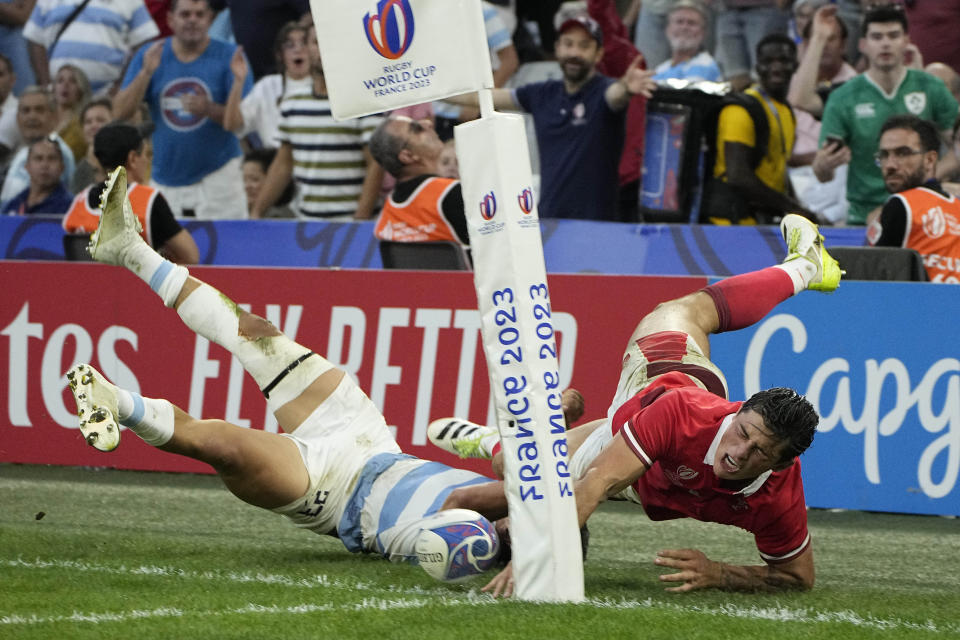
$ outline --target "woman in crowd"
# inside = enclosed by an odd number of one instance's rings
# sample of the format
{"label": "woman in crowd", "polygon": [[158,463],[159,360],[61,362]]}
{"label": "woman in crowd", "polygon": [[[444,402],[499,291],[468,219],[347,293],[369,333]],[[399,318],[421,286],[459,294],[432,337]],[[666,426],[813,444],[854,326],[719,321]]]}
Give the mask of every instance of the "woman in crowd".
{"label": "woman in crowd", "polygon": [[228,101],[224,118],[224,127],[242,137],[250,135],[249,141],[252,147],[277,148],[278,142],[280,113],[279,102],[285,95],[302,90],[311,91],[312,83],[306,45],[307,27],[291,21],[279,30],[275,43],[274,51],[280,73],[264,76],[256,83],[251,91],[238,105],[234,105],[232,97]]}
{"label": "woman in crowd", "polygon": [[81,109],[91,97],[91,89],[89,81],[85,73],[76,66],[68,64],[59,69],[54,80],[54,91],[57,113],[57,120],[56,131],[70,148],[77,161],[85,157],[87,150],[81,119]]}
{"label": "woman in crowd", "polygon": [[106,177],[95,156],[93,142],[95,135],[101,128],[112,120],[112,104],[110,98],[96,98],[86,103],[80,113],[80,119],[83,137],[86,148],[85,154],[77,160],[76,169],[69,188],[74,193],[78,193],[92,184],[103,181]]}

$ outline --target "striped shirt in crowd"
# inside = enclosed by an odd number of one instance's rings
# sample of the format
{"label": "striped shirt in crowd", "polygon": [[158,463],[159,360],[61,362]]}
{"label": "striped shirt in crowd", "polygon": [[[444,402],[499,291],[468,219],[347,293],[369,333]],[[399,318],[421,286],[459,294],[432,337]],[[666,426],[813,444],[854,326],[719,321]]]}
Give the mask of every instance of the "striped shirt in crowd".
{"label": "striped shirt in crowd", "polygon": [[328,99],[314,96],[312,92],[303,92],[285,96],[280,105],[279,142],[291,144],[293,159],[293,176],[298,190],[293,208],[301,217],[316,218],[353,217],[367,171],[363,151],[375,129],[384,119],[380,116],[369,116],[337,122],[332,116]]}
{"label": "striped shirt in crowd", "polygon": [[82,0],[39,0],[23,30],[24,37],[48,50],[51,78],[64,64],[71,64],[81,69],[87,76],[94,94],[103,94],[119,79],[124,66],[133,51],[140,45],[158,36],[159,31],[142,0],[91,0],[69,25],[51,51],[49,49],[61,27]]}

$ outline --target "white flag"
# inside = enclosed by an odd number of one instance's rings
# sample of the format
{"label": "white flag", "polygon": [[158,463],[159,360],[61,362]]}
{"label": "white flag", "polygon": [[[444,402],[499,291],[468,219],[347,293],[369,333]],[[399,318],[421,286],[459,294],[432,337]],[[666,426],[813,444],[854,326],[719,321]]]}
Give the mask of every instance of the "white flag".
{"label": "white flag", "polygon": [[315,24],[333,116],[338,119],[346,119],[440,99],[461,93],[494,87],[480,0],[311,0],[310,5]]}

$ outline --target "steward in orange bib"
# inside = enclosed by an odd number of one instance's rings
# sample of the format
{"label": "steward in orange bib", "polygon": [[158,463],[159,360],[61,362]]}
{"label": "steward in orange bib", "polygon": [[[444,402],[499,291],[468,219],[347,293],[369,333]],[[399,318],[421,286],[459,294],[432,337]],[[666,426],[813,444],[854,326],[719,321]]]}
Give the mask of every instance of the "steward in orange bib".
{"label": "steward in orange bib", "polygon": [[960,200],[944,191],[935,176],[941,138],[934,124],[911,115],[895,115],[883,124],[876,159],[888,191],[893,193],[873,221],[868,221],[867,240],[873,246],[892,246],[914,249],[922,255],[926,270],[931,281],[942,283],[960,283]]}
{"label": "steward in orange bib", "polygon": [[[124,166],[130,179],[128,186],[128,196],[134,213],[140,221],[142,228],[141,234],[145,241],[172,261],[181,264],[197,264],[199,257],[199,251],[191,235],[177,221],[168,203],[158,189],[139,183],[145,178],[149,165],[149,159],[144,150],[145,143],[138,129],[128,124],[113,124],[103,127],[96,135],[94,141],[94,154],[107,174],[119,166]],[[100,215],[100,197],[105,183],[100,182],[80,192],[74,199],[70,209],[63,219],[62,226],[67,233],[92,233],[98,226]]]}
{"label": "steward in orange bib", "polygon": [[468,247],[469,241],[460,181],[436,176],[437,165],[443,146],[430,120],[414,120],[401,116],[393,116],[380,125],[371,137],[370,146],[371,154],[398,182],[384,205],[374,231],[378,239],[400,242],[454,241]]}

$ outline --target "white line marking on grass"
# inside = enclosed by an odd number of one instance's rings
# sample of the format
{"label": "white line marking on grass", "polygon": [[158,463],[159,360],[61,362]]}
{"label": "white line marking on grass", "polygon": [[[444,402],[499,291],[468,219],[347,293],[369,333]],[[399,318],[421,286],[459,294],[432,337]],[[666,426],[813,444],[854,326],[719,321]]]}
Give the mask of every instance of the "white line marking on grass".
{"label": "white line marking on grass", "polygon": [[[305,579],[278,574],[184,570],[180,568],[151,565],[133,567],[100,565],[70,560],[16,559],[0,560],[0,566],[27,569],[60,569],[128,576],[138,575],[224,582],[278,585],[294,588],[383,592],[412,597],[394,599],[366,598],[358,603],[343,605],[303,605],[289,606],[249,604],[239,609],[199,612],[185,612],[178,609],[163,608],[147,611],[137,610],[119,613],[87,614],[76,612],[68,616],[45,617],[13,615],[0,617],[0,625],[30,624],[64,621],[89,622],[109,622],[151,617],[202,616],[254,613],[309,613],[313,611],[418,608],[427,606],[490,605],[497,601],[475,589],[454,596],[445,588],[404,587],[359,581],[346,581],[320,574]],[[939,624],[930,620],[921,623],[895,618],[880,618],[862,615],[852,610],[823,611],[801,608],[725,605],[713,607],[662,601],[649,598],[641,600],[590,598],[578,606],[612,609],[646,609],[734,618],[812,624],[848,624],[856,627],[895,632],[908,630],[960,635],[960,624]]]}
{"label": "white line marking on grass", "polygon": [[[210,617],[260,614],[306,614],[320,612],[376,610],[383,611],[402,609],[422,608],[429,606],[458,606],[464,604],[463,599],[441,599],[387,600],[376,598],[365,598],[361,602],[342,605],[322,605],[310,604],[288,605],[265,605],[250,603],[242,607],[217,610],[204,610],[192,611],[174,608],[159,608],[151,610],[133,610],[125,612],[86,613],[78,612],[61,616],[13,615],[0,617],[0,625],[33,625],[64,622],[96,624],[122,622],[152,618],[165,618]],[[477,604],[495,604],[492,600],[474,603]]]}

